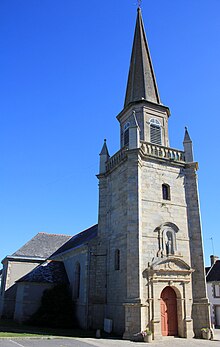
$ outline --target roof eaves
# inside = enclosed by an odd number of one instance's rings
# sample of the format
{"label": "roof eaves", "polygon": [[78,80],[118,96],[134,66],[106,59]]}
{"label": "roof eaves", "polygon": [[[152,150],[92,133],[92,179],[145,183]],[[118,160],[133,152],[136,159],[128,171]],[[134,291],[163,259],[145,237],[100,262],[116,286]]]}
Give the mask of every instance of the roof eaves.
{"label": "roof eaves", "polygon": [[30,263],[30,261],[37,262],[41,261],[41,262],[45,260],[46,258],[41,257],[37,257],[21,256],[18,255],[14,256],[6,256],[2,261],[3,264],[5,260],[14,260],[23,262],[28,260]]}

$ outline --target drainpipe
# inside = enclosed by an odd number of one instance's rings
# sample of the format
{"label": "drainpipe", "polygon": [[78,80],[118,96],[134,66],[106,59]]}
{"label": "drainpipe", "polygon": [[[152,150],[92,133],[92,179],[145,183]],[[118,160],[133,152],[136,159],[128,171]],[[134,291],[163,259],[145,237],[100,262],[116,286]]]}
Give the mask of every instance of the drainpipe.
{"label": "drainpipe", "polygon": [[90,287],[90,273],[91,257],[91,251],[89,247],[88,246],[87,259],[88,264],[87,267],[87,289],[86,306],[86,329],[89,329],[89,303]]}

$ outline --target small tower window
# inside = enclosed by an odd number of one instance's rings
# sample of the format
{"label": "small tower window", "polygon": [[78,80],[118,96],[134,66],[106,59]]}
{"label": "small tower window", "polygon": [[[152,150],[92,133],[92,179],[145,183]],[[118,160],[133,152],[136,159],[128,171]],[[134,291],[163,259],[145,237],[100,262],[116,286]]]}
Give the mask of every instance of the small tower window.
{"label": "small tower window", "polygon": [[130,123],[128,122],[124,125],[124,129],[123,138],[124,146],[128,146],[129,144],[129,131]]}
{"label": "small tower window", "polygon": [[163,200],[170,200],[170,186],[167,184],[163,184],[162,187],[162,194]]}
{"label": "small tower window", "polygon": [[162,145],[162,139],[161,130],[161,126],[160,122],[156,119],[151,119],[150,122],[150,142],[154,144],[161,145]]}
{"label": "small tower window", "polygon": [[120,251],[121,250],[117,249],[115,251],[115,270],[120,270]]}

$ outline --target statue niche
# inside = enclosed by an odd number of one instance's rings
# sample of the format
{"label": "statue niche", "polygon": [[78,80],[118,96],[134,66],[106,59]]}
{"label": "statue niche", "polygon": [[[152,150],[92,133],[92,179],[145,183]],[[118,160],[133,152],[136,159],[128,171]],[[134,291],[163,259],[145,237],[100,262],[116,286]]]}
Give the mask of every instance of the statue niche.
{"label": "statue niche", "polygon": [[154,230],[158,233],[158,248],[157,257],[162,257],[166,256],[175,255],[177,252],[176,237],[176,233],[177,233],[179,229],[178,228],[175,224],[167,222],[163,224]]}

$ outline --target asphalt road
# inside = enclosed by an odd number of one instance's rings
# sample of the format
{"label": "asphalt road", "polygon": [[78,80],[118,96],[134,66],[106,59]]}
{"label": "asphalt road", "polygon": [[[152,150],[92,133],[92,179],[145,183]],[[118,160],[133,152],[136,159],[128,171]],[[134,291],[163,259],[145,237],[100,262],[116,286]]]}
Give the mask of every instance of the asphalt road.
{"label": "asphalt road", "polygon": [[[40,339],[36,338],[15,338],[11,339],[9,338],[2,338],[0,341],[0,347],[93,347],[144,347],[143,343],[140,343],[122,340],[104,339],[80,338],[44,338]],[[202,340],[194,339],[184,339],[169,337],[165,338],[161,341],[151,343],[152,347],[181,347],[185,346],[190,347],[212,347],[220,347],[220,330],[215,330],[215,337],[213,341]]]}

